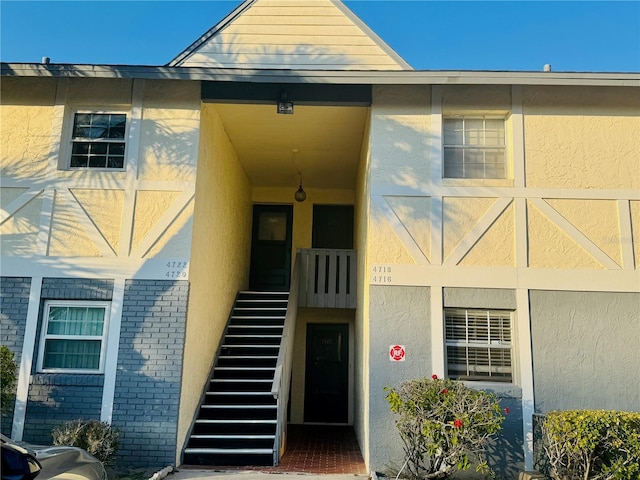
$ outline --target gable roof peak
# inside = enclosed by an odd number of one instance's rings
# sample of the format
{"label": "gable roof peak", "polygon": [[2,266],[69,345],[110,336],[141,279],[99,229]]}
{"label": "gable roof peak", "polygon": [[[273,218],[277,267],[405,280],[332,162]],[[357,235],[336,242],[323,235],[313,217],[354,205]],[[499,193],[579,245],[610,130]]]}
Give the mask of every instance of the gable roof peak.
{"label": "gable roof peak", "polygon": [[380,38],[361,20],[339,0],[245,0],[220,22],[210,29],[170,62],[170,66],[268,69],[381,70],[412,70],[411,66]]}

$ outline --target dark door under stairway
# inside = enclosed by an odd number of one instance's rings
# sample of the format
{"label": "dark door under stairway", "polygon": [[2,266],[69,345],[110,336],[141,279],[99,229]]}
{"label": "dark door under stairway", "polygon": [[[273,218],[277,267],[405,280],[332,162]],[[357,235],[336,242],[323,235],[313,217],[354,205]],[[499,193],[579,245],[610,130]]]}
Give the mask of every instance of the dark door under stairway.
{"label": "dark door under stairway", "polygon": [[307,329],[305,388],[304,415],[304,422],[339,423],[348,423],[348,340],[349,324],[315,324],[309,323]]}
{"label": "dark door under stairway", "polygon": [[216,362],[183,456],[183,463],[187,465],[273,465],[274,444],[277,421],[276,399],[270,394],[282,335],[288,300],[288,292],[240,292],[233,308]]}
{"label": "dark door under stairway", "polygon": [[291,265],[292,227],[293,207],[289,205],[253,205],[253,221],[250,274],[250,289],[258,291],[287,291],[290,285]]}

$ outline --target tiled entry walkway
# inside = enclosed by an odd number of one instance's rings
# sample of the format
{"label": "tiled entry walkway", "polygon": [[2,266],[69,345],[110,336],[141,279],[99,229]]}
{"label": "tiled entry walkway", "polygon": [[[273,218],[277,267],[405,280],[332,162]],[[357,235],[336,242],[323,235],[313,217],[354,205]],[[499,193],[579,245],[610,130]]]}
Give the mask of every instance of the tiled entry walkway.
{"label": "tiled entry walkway", "polygon": [[366,468],[352,427],[344,426],[326,426],[288,425],[288,443],[287,450],[283,456],[280,465],[268,468],[269,471],[313,473],[322,474],[366,474]]}
{"label": "tiled entry walkway", "polygon": [[[275,467],[264,466],[246,467],[210,467],[216,470],[239,470],[246,471],[250,470],[268,473],[344,474],[359,475],[366,475],[366,468],[352,427],[344,426],[289,425],[287,450],[283,456],[279,465]],[[207,467],[199,466],[183,466],[182,469],[202,469]]]}

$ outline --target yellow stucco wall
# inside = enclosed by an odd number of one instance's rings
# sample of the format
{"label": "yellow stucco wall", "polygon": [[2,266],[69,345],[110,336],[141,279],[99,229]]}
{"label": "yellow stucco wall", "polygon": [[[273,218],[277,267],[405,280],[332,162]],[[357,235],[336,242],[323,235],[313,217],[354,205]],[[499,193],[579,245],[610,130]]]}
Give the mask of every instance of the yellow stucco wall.
{"label": "yellow stucco wall", "polygon": [[139,177],[145,180],[195,181],[198,153],[200,94],[200,82],[189,82],[146,80],[144,85],[143,102],[144,109],[141,127]]}
{"label": "yellow stucco wall", "polygon": [[[28,178],[29,188],[36,189],[46,185],[53,190],[52,202],[42,202],[42,194],[22,208],[0,227],[4,255],[34,254],[43,211],[37,207],[47,208],[53,204],[52,216],[50,241],[42,253],[50,256],[81,257],[101,257],[106,251],[87,232],[87,227],[96,229],[116,255],[120,253],[123,228],[127,230],[127,198],[135,199],[133,219],[132,248],[124,253],[130,255],[143,240],[154,240],[145,257],[189,259],[192,205],[186,205],[176,220],[156,239],[145,239],[163,215],[179,198],[184,188],[195,181],[200,106],[198,82],[139,81],[138,94],[131,79],[97,79],[89,83],[78,79],[23,78],[17,79],[7,77],[2,80],[2,95],[0,140],[2,144],[0,166],[4,182]],[[135,169],[130,165],[123,171],[70,170],[65,167],[68,156],[73,115],[76,110],[97,111],[121,111],[129,114],[129,126],[132,136],[127,139],[127,155],[133,158]],[[135,126],[133,103],[140,106],[141,123]],[[3,207],[16,199],[6,190],[1,201]],[[146,181],[146,190],[135,191],[139,187],[129,180]],[[166,182],[178,182],[174,188],[167,188]]]}
{"label": "yellow stucco wall", "polygon": [[640,189],[640,116],[640,95],[636,89],[627,88],[563,87],[524,87],[523,104],[525,116],[525,148],[527,167],[527,186],[534,187],[621,189]]}
{"label": "yellow stucco wall", "polygon": [[19,178],[43,179],[48,164],[52,141],[52,124],[53,106],[56,94],[56,83],[55,79],[21,78],[3,77],[0,83],[0,96],[2,100],[0,107],[0,175]]}
{"label": "yellow stucco wall", "polygon": [[356,188],[356,201],[354,215],[354,239],[355,247],[358,253],[357,268],[357,304],[355,320],[354,347],[354,428],[366,466],[369,465],[369,397],[367,393],[369,389],[369,303],[369,282],[368,277],[369,267],[367,243],[369,237],[370,193],[369,169],[370,163],[370,118],[363,136],[363,142],[357,171]]}
{"label": "yellow stucco wall", "polygon": [[384,185],[416,187],[420,182],[429,177],[430,137],[430,96],[428,87],[373,86],[374,104],[371,114],[370,136],[371,140],[370,153],[370,174],[372,184],[378,186]]}
{"label": "yellow stucco wall", "polygon": [[[557,188],[560,198],[569,189],[601,190],[600,199],[575,193],[575,197],[553,199],[553,193],[546,192],[544,201],[565,220],[548,218],[549,211],[539,211],[531,201],[526,204],[527,262],[533,268],[603,269],[608,264],[593,257],[585,246],[589,241],[618,265],[622,265],[623,222],[618,218],[617,191],[640,189],[640,98],[637,89],[582,87],[522,87],[522,116],[518,117],[511,86],[481,86],[447,85],[438,88],[442,99],[442,115],[504,115],[506,128],[508,179],[442,179],[429,170],[429,165],[440,153],[432,147],[441,141],[432,125],[431,94],[416,87],[374,87],[371,127],[371,183],[373,190],[384,189],[384,195],[377,197],[371,210],[368,252],[373,263],[416,264],[415,249],[417,245],[429,262],[434,232],[431,223],[428,185],[432,182],[442,188],[443,208],[442,251],[445,261],[460,244],[470,248],[455,264],[478,267],[516,267],[516,212],[514,196],[535,196],[534,188]],[[471,244],[468,236],[482,222],[487,223],[485,216],[500,201],[514,201],[489,222],[487,230]],[[525,173],[521,182],[527,190],[515,194],[503,187],[514,187],[516,171]],[[466,192],[467,188],[486,188],[481,197]],[[571,234],[564,220],[580,234]],[[517,169],[515,163],[523,158],[525,163]]]}
{"label": "yellow stucco wall", "polygon": [[512,203],[493,223],[489,228],[478,240],[459,263],[462,266],[471,266],[500,267],[515,266],[515,230],[514,207]]}
{"label": "yellow stucco wall", "polygon": [[181,192],[163,191],[149,191],[141,190],[136,193],[136,197],[132,241],[132,248],[135,249],[146,236],[154,226],[176,200],[179,196]]}
{"label": "yellow stucco wall", "polygon": [[589,200],[559,199],[546,199],[548,203],[573,225],[584,234],[613,260],[622,267],[621,248],[621,237],[618,214],[618,206],[616,200]]}
{"label": "yellow stucco wall", "polygon": [[[140,178],[146,180],[160,180],[191,181],[195,180],[198,136],[199,112],[194,109],[164,108],[145,108],[141,129],[141,137],[140,156],[142,161],[139,168]],[[193,159],[184,163],[184,159]]]}
{"label": "yellow stucco wall", "polygon": [[511,87],[507,85],[447,85],[442,87],[442,111],[444,115],[451,114],[473,113],[478,114],[494,114],[498,112],[504,112],[505,114],[511,111]]}
{"label": "yellow stucco wall", "polygon": [[2,116],[1,121],[2,126],[0,140],[2,144],[2,176],[10,176],[20,178],[26,178],[43,179],[47,168],[52,140],[51,136],[53,107],[43,106],[24,106],[2,105],[0,111]]}
{"label": "yellow stucco wall", "polygon": [[118,251],[120,239],[119,237],[122,219],[122,215],[124,202],[124,190],[101,190],[79,189],[72,189],[71,192],[81,206],[102,233],[114,252]]}
{"label": "yellow stucco wall", "polygon": [[89,82],[81,78],[70,78],[65,88],[61,83],[61,87],[66,89],[67,102],[71,105],[93,108],[97,108],[105,106],[114,106],[119,105],[125,107],[131,105],[131,96],[133,80],[129,79],[117,79],[97,78]]}
{"label": "yellow stucco wall", "polygon": [[[24,256],[34,255],[37,251],[37,235],[39,230],[40,216],[42,201],[42,197],[36,197],[19,210],[4,223],[0,227],[0,251],[1,255]],[[27,189],[15,188],[0,188],[0,206],[3,208],[20,195]]]}
{"label": "yellow stucco wall", "polygon": [[635,265],[636,269],[640,269],[640,201],[630,201],[631,217],[632,227],[633,247],[635,259]]}
{"label": "yellow stucco wall", "polygon": [[[349,341],[349,373],[350,385],[353,385],[354,358],[353,351],[354,337],[354,310],[340,309],[327,309],[301,308],[298,313],[296,326],[292,372],[290,405],[291,411],[290,423],[299,424],[304,422],[304,406],[305,384],[307,324],[312,323],[346,323],[350,324]],[[350,418],[353,405],[353,397],[349,397]],[[354,392],[352,387],[349,392]]]}
{"label": "yellow stucco wall", "polygon": [[193,228],[192,254],[190,272],[190,292],[184,355],[182,392],[178,432],[178,443],[180,448],[187,435],[215,354],[237,291],[247,287],[249,270],[251,231],[251,193],[249,181],[240,164],[214,106],[202,104],[200,129],[198,171]]}

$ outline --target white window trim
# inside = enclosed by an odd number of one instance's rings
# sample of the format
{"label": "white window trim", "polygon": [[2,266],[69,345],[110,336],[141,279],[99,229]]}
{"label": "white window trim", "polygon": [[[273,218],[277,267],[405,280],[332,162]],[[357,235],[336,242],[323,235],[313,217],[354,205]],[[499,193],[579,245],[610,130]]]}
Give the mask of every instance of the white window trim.
{"label": "white window trim", "polygon": [[[116,107],[112,108],[98,107],[94,108],[88,107],[69,107],[66,112],[62,134],[63,139],[60,150],[59,165],[59,170],[75,171],[108,172],[123,172],[126,170],[129,145],[130,144],[131,112],[130,108]],[[74,141],[73,136],[73,128],[76,114],[120,114],[126,116],[126,123],[123,141],[125,145],[123,167],[119,168],[77,167],[70,167]]]}
{"label": "white window trim", "polygon": [[[103,374],[105,370],[105,363],[107,348],[107,341],[109,329],[109,320],[111,308],[111,302],[97,301],[50,300],[45,302],[43,310],[41,334],[37,364],[37,373],[94,374]],[[47,339],[92,340],[100,339],[101,343],[99,369],[78,369],[56,368],[43,368],[44,359],[45,345]],[[49,320],[49,311],[51,306],[82,307],[103,307],[105,312],[103,327],[102,336],[81,336],[59,335],[47,335],[48,324]]]}
{"label": "white window trim", "polygon": [[[474,379],[461,379],[465,384],[474,385],[486,384],[497,385],[517,385],[517,356],[515,350],[516,328],[515,330],[516,312],[510,309],[482,308],[446,307],[443,310],[442,322],[443,320],[444,358],[445,361],[444,366],[445,375],[448,379],[449,363],[447,355],[447,346],[464,346],[484,348],[492,348],[509,350],[511,359],[511,380],[499,380],[490,376]],[[508,346],[504,344],[495,344],[480,342],[472,342],[450,341],[446,339],[446,318],[447,312],[452,310],[467,311],[495,312],[508,313],[510,317],[510,342]]]}
{"label": "white window trim", "polygon": [[[511,158],[510,151],[509,125],[508,123],[510,114],[503,112],[482,113],[482,112],[447,112],[442,114],[441,142],[442,162],[442,166],[441,177],[444,182],[501,182],[510,181],[512,176]],[[445,176],[445,169],[446,165],[445,156],[445,152],[447,148],[454,148],[471,149],[475,148],[479,149],[502,148],[504,151],[504,177],[449,177]],[[453,144],[447,144],[445,141],[445,121],[449,119],[460,119],[467,120],[471,119],[494,120],[502,120],[504,127],[504,146],[499,146],[484,145],[480,146],[468,146]]]}

